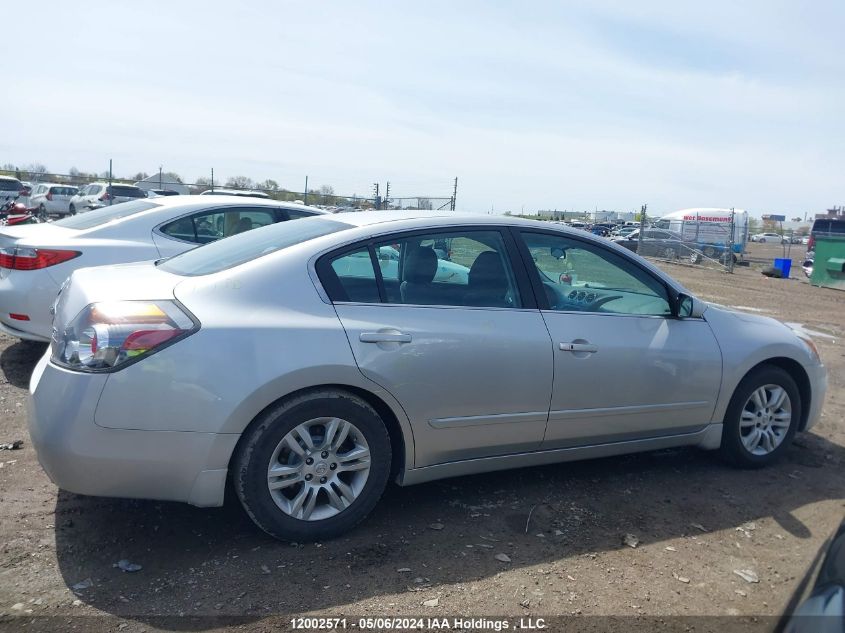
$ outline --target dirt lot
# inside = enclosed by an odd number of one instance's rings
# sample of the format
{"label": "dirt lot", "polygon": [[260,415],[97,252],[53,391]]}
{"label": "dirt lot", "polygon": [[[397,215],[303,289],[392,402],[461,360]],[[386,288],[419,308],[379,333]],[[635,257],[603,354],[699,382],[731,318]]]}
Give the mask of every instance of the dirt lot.
{"label": "dirt lot", "polygon": [[[0,453],[0,628],[40,627],[133,631],[163,629],[217,630],[226,620],[162,620],[158,616],[239,616],[241,630],[275,630],[292,614],[363,616],[409,614],[430,616],[591,614],[616,615],[776,615],[783,609],[819,546],[845,516],[845,350],[845,293],[812,287],[800,279],[768,280],[752,269],[738,268],[734,276],[667,263],[668,270],[706,300],[768,314],[826,335],[817,339],[832,380],[821,423],[809,434],[801,435],[782,463],[763,471],[737,472],[698,450],[678,450],[453,479],[404,489],[391,488],[370,519],[346,539],[307,545],[277,543],[255,529],[234,502],[221,509],[200,509],[178,504],[89,498],[58,491],[41,471],[26,431],[26,385],[41,348],[1,338],[0,442],[24,439],[23,449]],[[754,252],[761,259],[778,256],[779,246],[761,245]],[[760,581],[750,584],[733,571],[753,569]],[[143,568],[130,574],[115,566],[123,558]],[[636,549],[622,543],[626,533],[637,537]],[[61,616],[42,621],[29,615]],[[436,607],[422,604],[437,598]]]}

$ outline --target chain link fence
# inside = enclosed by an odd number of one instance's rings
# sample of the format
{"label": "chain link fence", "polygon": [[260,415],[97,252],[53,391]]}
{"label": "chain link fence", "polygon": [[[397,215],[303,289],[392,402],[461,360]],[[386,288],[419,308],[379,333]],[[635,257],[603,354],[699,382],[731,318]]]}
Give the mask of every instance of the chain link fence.
{"label": "chain link fence", "polygon": [[383,198],[379,196],[370,197],[337,194],[324,187],[307,191],[294,191],[276,186],[272,187],[260,186],[264,183],[242,186],[227,184],[204,178],[192,183],[183,181],[168,173],[154,174],[143,180],[117,177],[106,172],[100,174],[80,173],[63,174],[40,171],[36,172],[17,169],[0,169],[0,175],[13,177],[34,186],[43,183],[62,185],[80,188],[93,183],[107,183],[117,185],[137,185],[146,191],[152,191],[158,194],[168,194],[197,195],[206,192],[232,192],[253,193],[276,200],[311,205],[338,212],[342,211],[384,209],[407,210],[443,210],[454,209],[454,199],[450,197],[411,196]]}

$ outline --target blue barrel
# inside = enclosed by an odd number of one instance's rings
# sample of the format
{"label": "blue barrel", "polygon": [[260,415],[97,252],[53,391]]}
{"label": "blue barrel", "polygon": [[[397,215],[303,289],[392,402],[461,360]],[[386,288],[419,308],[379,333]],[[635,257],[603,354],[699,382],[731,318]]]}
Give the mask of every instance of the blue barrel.
{"label": "blue barrel", "polygon": [[792,260],[785,258],[776,258],[774,261],[774,268],[780,270],[783,278],[789,278],[791,268]]}

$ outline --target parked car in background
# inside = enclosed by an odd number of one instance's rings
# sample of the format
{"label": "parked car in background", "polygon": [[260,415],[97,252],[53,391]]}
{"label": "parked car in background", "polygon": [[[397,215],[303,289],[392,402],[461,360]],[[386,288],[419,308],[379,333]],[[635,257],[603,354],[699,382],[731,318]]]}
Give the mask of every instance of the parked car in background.
{"label": "parked car in background", "polygon": [[0,228],[0,331],[19,338],[40,341],[50,341],[52,316],[50,308],[62,283],[75,270],[82,267],[120,264],[169,257],[208,243],[262,226],[321,213],[321,211],[300,205],[262,200],[235,200],[229,197],[176,196],[136,200],[98,209],[45,224]]}
{"label": "parked car in background", "polygon": [[626,237],[635,231],[639,231],[639,227],[635,226],[622,226],[616,228],[612,233],[613,236],[622,237]]}
{"label": "parked car in background", "polygon": [[163,196],[170,196],[181,195],[179,192],[171,190],[159,189],[152,190],[146,190],[147,196],[148,198]]}
{"label": "parked car in background", "polygon": [[[624,237],[613,238],[613,241],[620,246],[644,256],[663,257],[669,259],[674,259],[686,256],[695,245],[686,245],[681,234],[666,230],[648,228],[634,230]],[[639,238],[641,230],[643,234],[642,243]]]}
{"label": "parked car in background", "polygon": [[807,244],[807,248],[808,252],[815,250],[815,241],[817,236],[822,235],[845,235],[845,219],[837,218],[823,218],[815,220],[811,229]]}
{"label": "parked car in background", "polygon": [[[34,368],[30,384],[29,429],[40,462],[56,486],[74,493],[181,501],[200,506],[221,506],[228,482],[254,522],[273,537],[301,542],[335,537],[361,522],[377,503],[391,477],[404,486],[452,476],[680,446],[718,449],[724,459],[742,467],[762,467],[782,457],[796,433],[811,428],[819,419],[826,388],[826,371],[810,338],[773,319],[708,305],[650,263],[602,238],[552,225],[506,217],[436,215],[408,218],[391,211],[326,215],[265,227],[159,262],[76,270],[56,303],[52,350]],[[436,243],[451,241],[452,260],[470,269],[465,281],[438,283]],[[385,275],[377,255],[384,246],[398,251],[400,266]],[[370,265],[346,275],[349,259]]]}
{"label": "parked car in background", "polygon": [[78,192],[78,188],[74,186],[51,183],[39,183],[33,187],[32,193],[30,197],[30,205],[42,220],[46,220],[48,215],[68,215],[70,212],[70,201]]}
{"label": "parked car in background", "polygon": [[758,233],[751,236],[751,241],[761,243],[787,243],[788,239],[777,233],[769,232],[764,232],[762,233]]}
{"label": "parked car in background", "polygon": [[25,191],[25,188],[21,181],[15,178],[4,176],[0,176],[0,204],[10,198],[18,198],[22,197]]}
{"label": "parked car in background", "polygon": [[146,193],[141,189],[133,185],[115,184],[110,185],[104,182],[92,183],[82,187],[70,201],[68,210],[71,215],[119,203],[146,197]]}
{"label": "parked car in background", "polygon": [[200,195],[222,195],[269,199],[271,197],[266,193],[261,191],[249,190],[243,190],[220,188],[216,188],[213,190],[208,190],[201,193]]}

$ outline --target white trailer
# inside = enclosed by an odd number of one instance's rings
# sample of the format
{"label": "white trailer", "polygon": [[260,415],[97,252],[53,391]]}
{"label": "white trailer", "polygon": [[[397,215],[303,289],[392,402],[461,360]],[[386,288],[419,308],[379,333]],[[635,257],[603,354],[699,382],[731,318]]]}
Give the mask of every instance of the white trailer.
{"label": "white trailer", "polygon": [[743,253],[748,234],[748,213],[741,209],[709,208],[689,208],[669,213],[657,219],[655,226],[681,233],[686,241],[696,243],[699,250],[708,255],[712,252],[723,252],[731,242],[734,253]]}

